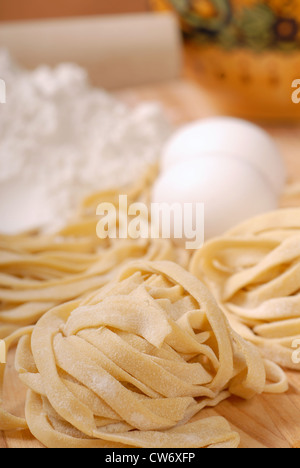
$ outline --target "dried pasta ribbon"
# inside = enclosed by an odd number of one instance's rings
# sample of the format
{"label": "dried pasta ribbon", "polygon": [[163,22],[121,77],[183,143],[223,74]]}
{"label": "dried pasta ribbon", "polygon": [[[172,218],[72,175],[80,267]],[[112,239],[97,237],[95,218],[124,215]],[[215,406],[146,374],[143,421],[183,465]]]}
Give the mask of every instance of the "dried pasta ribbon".
{"label": "dried pasta ribbon", "polygon": [[277,386],[276,391],[281,391],[282,375],[278,375],[272,366],[264,363],[255,347],[246,342],[233,331],[208,290],[199,280],[175,263],[143,261],[127,265],[117,280],[107,285],[87,298],[63,304],[44,314],[30,333],[24,331],[17,350],[16,367],[23,382],[29,388],[26,404],[26,421],[32,434],[47,447],[103,447],[234,448],[239,445],[239,437],[222,417],[194,418],[203,408],[216,405],[233,394],[247,399],[264,390],[267,376]]}
{"label": "dried pasta ribbon", "polygon": [[288,368],[300,370],[300,364],[293,360],[293,342],[300,338],[300,208],[281,210],[260,216],[245,223],[233,229],[222,237],[208,242],[203,249],[195,254],[191,262],[190,269],[195,275],[204,281],[214,294],[220,306],[227,316],[234,329],[242,336],[256,345],[260,350],[263,356],[271,361]]}

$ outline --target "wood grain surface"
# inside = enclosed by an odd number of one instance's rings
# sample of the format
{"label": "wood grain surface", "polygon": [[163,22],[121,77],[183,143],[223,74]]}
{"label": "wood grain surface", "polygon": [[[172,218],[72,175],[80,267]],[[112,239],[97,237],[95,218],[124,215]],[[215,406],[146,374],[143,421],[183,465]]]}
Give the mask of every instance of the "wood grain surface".
{"label": "wood grain surface", "polygon": [[[300,373],[288,372],[290,388],[286,395],[261,395],[248,402],[233,397],[219,405],[216,409],[209,409],[201,412],[201,417],[218,414],[224,416],[241,435],[241,448],[300,448]],[[116,95],[132,106],[142,100],[155,100],[161,103],[170,119],[175,125],[190,121],[194,119],[216,114],[217,110],[212,107],[205,92],[195,84],[184,80],[171,83],[125,90]],[[290,125],[277,123],[265,127],[274,137],[282,150],[288,169],[290,183],[300,182],[300,125]],[[24,405],[25,389],[19,381],[13,370],[13,354],[11,352],[7,368],[5,390],[5,399],[8,408],[18,415],[22,414]],[[0,448],[42,448],[41,444],[34,439],[27,430],[5,434],[0,432]]]}

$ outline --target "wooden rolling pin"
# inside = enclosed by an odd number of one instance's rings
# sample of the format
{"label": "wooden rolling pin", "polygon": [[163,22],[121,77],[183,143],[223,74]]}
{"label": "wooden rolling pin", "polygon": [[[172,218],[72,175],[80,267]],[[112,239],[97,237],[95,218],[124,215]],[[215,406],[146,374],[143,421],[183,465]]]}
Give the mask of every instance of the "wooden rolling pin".
{"label": "wooden rolling pin", "polygon": [[29,68],[33,68],[41,64],[55,65],[61,62],[74,62],[87,69],[93,84],[112,89],[174,79],[180,74],[181,66],[181,43],[179,27],[176,18],[171,14],[144,13],[126,15],[76,18],[52,20],[0,23],[0,46],[7,47],[17,61]]}

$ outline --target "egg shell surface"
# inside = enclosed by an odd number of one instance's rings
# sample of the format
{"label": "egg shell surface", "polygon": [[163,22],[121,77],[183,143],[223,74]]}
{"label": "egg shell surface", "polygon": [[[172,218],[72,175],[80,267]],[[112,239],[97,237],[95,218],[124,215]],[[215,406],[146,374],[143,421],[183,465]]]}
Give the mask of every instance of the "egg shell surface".
{"label": "egg shell surface", "polygon": [[284,163],[278,148],[274,140],[261,128],[247,121],[239,119],[226,117],[217,117],[201,120],[184,126],[176,132],[173,135],[167,143],[163,151],[161,168],[164,172],[171,167],[181,162],[199,158],[205,155],[213,155],[235,157],[246,161],[258,169],[261,173],[265,180],[272,188],[276,194],[280,195],[284,189],[286,178],[286,171]]}
{"label": "egg shell surface", "polygon": [[205,240],[221,235],[229,229],[241,222],[262,213],[274,210],[278,207],[278,197],[265,181],[261,173],[246,162],[233,158],[225,158],[210,155],[175,165],[165,172],[161,173],[153,187],[152,196],[152,203],[178,203],[182,204],[187,203],[204,203],[205,213]]}

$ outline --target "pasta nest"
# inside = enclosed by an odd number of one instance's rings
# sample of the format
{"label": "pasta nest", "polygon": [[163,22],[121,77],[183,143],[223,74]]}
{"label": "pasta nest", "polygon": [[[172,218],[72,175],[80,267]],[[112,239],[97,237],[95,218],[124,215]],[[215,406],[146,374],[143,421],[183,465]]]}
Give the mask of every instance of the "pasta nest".
{"label": "pasta nest", "polygon": [[[126,266],[119,278],[85,300],[69,302],[52,309],[39,320],[36,326],[18,333],[24,335],[19,342],[16,358],[16,367],[21,379],[29,389],[26,404],[26,421],[17,420],[2,410],[2,429],[28,424],[31,433],[47,447],[93,448],[110,447],[144,447],[169,448],[194,447],[233,448],[239,445],[239,436],[222,417],[194,418],[203,408],[216,405],[233,394],[247,399],[264,391],[279,392],[286,390],[286,379],[284,373],[272,363],[264,362],[256,348],[242,339],[233,331],[224,315],[207,289],[199,280],[175,263],[164,261],[160,262],[135,262]],[[15,337],[9,337],[8,346],[12,343]]]}
{"label": "pasta nest", "polygon": [[195,254],[190,265],[190,269],[197,277],[202,279],[214,294],[217,299],[219,305],[225,313],[234,329],[244,338],[253,342],[260,350],[263,356],[285,367],[300,370],[299,360],[293,359],[295,343],[299,344],[300,334],[300,209],[286,209],[266,214],[246,222],[221,237],[208,242],[203,249]]}
{"label": "pasta nest", "polygon": [[[95,215],[97,207],[101,202],[111,203],[118,210],[117,223],[119,223],[119,196],[123,191],[110,190],[93,194],[83,202],[76,217],[60,232],[52,234],[26,234],[15,236],[0,236],[0,340],[5,338],[23,327],[35,324],[42,315],[51,309],[68,301],[84,298],[116,278],[119,270],[127,263],[135,259],[156,260],[170,260],[178,262],[183,266],[187,266],[189,261],[188,253],[175,248],[169,240],[157,239],[115,239],[111,238],[99,239],[96,234],[96,230],[99,217]],[[151,167],[144,176],[133,186],[125,190],[130,204],[141,200],[148,204],[149,191],[157,171],[156,167]]]}

